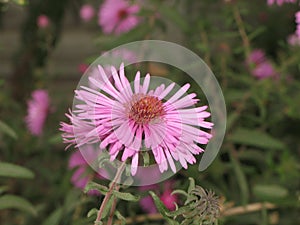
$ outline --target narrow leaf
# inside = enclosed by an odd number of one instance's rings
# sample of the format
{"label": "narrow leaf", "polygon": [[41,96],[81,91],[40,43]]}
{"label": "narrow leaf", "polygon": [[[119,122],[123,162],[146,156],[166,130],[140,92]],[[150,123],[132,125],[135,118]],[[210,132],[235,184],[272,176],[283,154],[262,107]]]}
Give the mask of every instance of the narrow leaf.
{"label": "narrow leaf", "polygon": [[108,191],[108,188],[107,187],[94,182],[89,182],[86,186],[84,190],[84,193],[86,193],[91,190],[97,190],[101,193],[105,195]]}
{"label": "narrow leaf", "polygon": [[158,210],[162,215],[164,218],[167,217],[167,213],[169,213],[169,211],[160,199],[153,191],[149,191],[150,195],[151,195]]}
{"label": "narrow leaf", "polygon": [[255,185],[253,189],[254,195],[258,197],[263,200],[272,200],[285,198],[288,194],[288,190],[285,188],[281,186],[277,185]]}
{"label": "narrow leaf", "polygon": [[7,125],[7,124],[0,120],[0,131],[6,134],[14,139],[17,139],[17,135],[15,131]]}
{"label": "narrow leaf", "polygon": [[245,204],[248,202],[249,198],[249,192],[248,185],[244,172],[243,172],[240,164],[238,160],[231,154],[231,161],[233,165],[233,167],[236,177],[237,181],[241,191],[241,199],[243,204]]}
{"label": "narrow leaf", "polygon": [[32,215],[36,216],[37,214],[37,212],[33,205],[28,201],[25,199],[18,196],[12,195],[5,195],[0,197],[0,210],[7,209],[17,209],[31,214]]}
{"label": "narrow leaf", "polygon": [[6,177],[21,178],[30,179],[34,178],[34,173],[28,169],[24,167],[10,163],[2,162],[0,162],[0,177],[2,176]]}
{"label": "narrow leaf", "polygon": [[98,210],[99,209],[93,208],[90,210],[89,211],[87,215],[88,219],[89,218],[92,216],[97,215],[98,211]]}
{"label": "narrow leaf", "polygon": [[256,130],[251,130],[243,128],[239,128],[235,130],[235,131],[229,138],[229,140],[235,143],[241,144],[258,147],[268,149],[284,149],[285,147],[283,143],[277,139],[274,138],[268,134],[264,132]]}
{"label": "narrow leaf", "polygon": [[50,215],[42,224],[43,225],[59,225],[60,222],[63,214],[63,209],[61,208],[56,209],[54,212],[53,211]]}
{"label": "narrow leaf", "polygon": [[127,201],[135,201],[133,202],[139,201],[140,197],[139,196],[135,196],[129,193],[121,192],[114,190],[113,193],[113,195],[120,199]]}

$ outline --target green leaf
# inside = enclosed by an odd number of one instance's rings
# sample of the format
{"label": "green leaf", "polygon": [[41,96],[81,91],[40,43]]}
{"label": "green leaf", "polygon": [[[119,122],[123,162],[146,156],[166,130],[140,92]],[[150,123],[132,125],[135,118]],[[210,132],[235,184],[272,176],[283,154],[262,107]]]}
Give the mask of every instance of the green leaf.
{"label": "green leaf", "polygon": [[109,213],[110,211],[115,198],[112,196],[109,200],[105,206],[102,214],[101,219],[105,218]]}
{"label": "green leaf", "polygon": [[195,180],[191,177],[189,177],[190,184],[189,185],[188,189],[188,193],[192,193],[190,192],[195,189]]}
{"label": "green leaf", "polygon": [[250,130],[243,128],[237,128],[232,135],[228,137],[229,140],[235,143],[239,144],[243,144],[245,145],[258,147],[268,149],[284,149],[285,145],[280,141],[274,138],[268,134],[264,132],[256,130]]}
{"label": "green leaf", "polygon": [[281,186],[277,185],[265,185],[259,184],[254,186],[253,191],[254,195],[263,200],[273,200],[285,198],[288,194],[288,190],[285,188]]}
{"label": "green leaf", "polygon": [[7,124],[0,120],[0,131],[6,134],[14,139],[17,139],[17,135],[14,130],[10,128]]}
{"label": "green leaf", "polygon": [[188,195],[189,194],[185,191],[178,189],[179,190],[175,190],[170,194],[174,195],[172,194],[180,194],[185,196],[186,198]]}
{"label": "green leaf", "polygon": [[90,210],[89,211],[87,215],[88,219],[89,218],[95,215],[95,217],[98,213],[98,209],[94,208],[93,208]]}
{"label": "green leaf", "polygon": [[17,209],[31,214],[32,215],[36,216],[37,214],[37,212],[35,208],[30,202],[25,199],[18,196],[12,195],[5,195],[0,197],[0,210],[7,209]]}
{"label": "green leaf", "polygon": [[59,225],[60,222],[63,214],[63,208],[61,207],[52,212],[48,218],[41,224],[43,225]]}
{"label": "green leaf", "polygon": [[231,156],[230,154],[231,160],[238,184],[241,191],[241,200],[243,204],[247,204],[249,200],[249,192],[248,185],[245,174],[244,173],[238,160],[231,154]]}
{"label": "green leaf", "polygon": [[9,163],[4,162],[0,162],[0,178],[1,176],[8,177],[19,178],[30,179],[34,178],[34,173],[30,170],[24,167],[17,165]]}
{"label": "green leaf", "polygon": [[84,193],[86,193],[91,190],[98,190],[100,193],[105,195],[108,191],[108,188],[107,187],[94,182],[92,182],[90,181],[86,186],[84,190]]}
{"label": "green leaf", "polygon": [[163,203],[160,199],[153,191],[149,191],[149,192],[152,197],[157,208],[159,212],[160,213],[161,213],[164,218],[167,217],[167,213],[169,213],[170,212]]}
{"label": "green leaf", "polygon": [[126,223],[126,218],[117,210],[116,209],[115,214],[119,221],[120,220],[121,221],[121,225],[125,225]]}
{"label": "green leaf", "polygon": [[140,197],[139,196],[135,196],[129,193],[120,192],[115,190],[113,191],[113,195],[120,199],[127,201],[135,201],[133,202],[139,201]]}
{"label": "green leaf", "polygon": [[229,113],[226,123],[226,129],[227,131],[231,129],[234,124],[239,117],[239,114],[235,112],[234,112],[230,114]]}
{"label": "green leaf", "polygon": [[175,8],[162,5],[158,8],[158,10],[160,13],[162,15],[166,17],[172,22],[178,26],[181,30],[185,32],[188,31],[190,26],[189,25],[183,18],[183,17]]}

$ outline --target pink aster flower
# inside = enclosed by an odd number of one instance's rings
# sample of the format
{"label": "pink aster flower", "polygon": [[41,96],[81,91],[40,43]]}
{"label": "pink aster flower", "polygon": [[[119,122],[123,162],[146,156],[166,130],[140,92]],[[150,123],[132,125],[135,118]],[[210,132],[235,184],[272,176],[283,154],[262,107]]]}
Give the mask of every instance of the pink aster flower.
{"label": "pink aster flower", "polygon": [[[98,158],[97,157],[98,154],[92,147],[85,149],[84,158],[80,151],[77,151],[73,152],[69,160],[69,168],[71,169],[75,169],[71,179],[72,184],[76,187],[83,190],[89,181],[91,181],[94,177],[101,178],[97,173],[90,168],[89,163],[89,162],[93,161]],[[91,195],[95,195],[99,194],[99,192],[95,190],[91,190],[87,193]]]}
{"label": "pink aster flower", "polygon": [[206,110],[208,106],[194,107],[199,100],[195,98],[196,94],[185,94],[191,84],[187,84],[182,87],[172,96],[165,100],[165,97],[174,89],[175,83],[171,83],[167,87],[163,84],[152,90],[149,90],[150,80],[150,74],[146,75],[142,83],[139,70],[135,75],[133,89],[125,76],[124,67],[122,63],[118,72],[114,67],[111,67],[111,75],[114,81],[111,81],[102,67],[98,66],[99,74],[96,80],[90,76],[89,81],[98,88],[96,90],[83,86],[79,90],[75,91],[77,100],[82,102],[75,105],[75,110],[68,116],[71,121],[70,125],[62,123],[61,130],[65,132],[63,136],[65,142],[73,144],[76,143],[74,147],[79,147],[85,144],[100,143],[100,149],[108,148],[111,160],[114,160],[120,154],[122,162],[131,159],[131,174],[136,175],[141,151],[146,149],[152,152],[155,160],[161,172],[166,171],[170,167],[173,172],[176,173],[176,167],[174,161],[179,161],[184,168],[187,168],[187,163],[192,164],[196,162],[194,155],[198,154],[204,151],[198,144],[207,144],[212,135],[200,129],[202,127],[207,129],[211,129],[213,124],[204,120],[211,115]]}
{"label": "pink aster flower", "polygon": [[257,78],[262,79],[270,77],[274,77],[276,74],[276,72],[273,66],[269,61],[266,61],[258,65],[253,69],[252,74]]}
{"label": "pink aster flower", "polygon": [[247,59],[247,63],[250,65],[257,65],[261,63],[266,60],[265,53],[260,49],[256,49],[252,51],[249,55]]}
{"label": "pink aster flower", "polygon": [[139,17],[136,14],[139,12],[140,8],[137,4],[130,5],[129,1],[123,0],[105,0],[105,1],[99,10],[98,17],[98,23],[102,28],[104,33],[107,34],[113,33],[118,34],[124,33],[129,31],[138,25],[140,21]]}
{"label": "pink aster flower", "polygon": [[32,99],[30,99],[27,103],[27,116],[25,117],[25,121],[28,129],[32,134],[36,136],[40,136],[42,133],[45,121],[47,116],[49,112],[49,107],[50,101],[47,90],[35,90],[32,94]]}
{"label": "pink aster flower", "polygon": [[91,20],[94,16],[95,15],[95,11],[92,5],[88,4],[83,5],[80,9],[80,17],[83,21],[87,22]]}
{"label": "pink aster flower", "polygon": [[49,18],[45,15],[40,15],[39,17],[38,15],[37,22],[38,27],[43,28],[44,28],[48,27],[50,23]]}
{"label": "pink aster flower", "polygon": [[281,6],[285,3],[296,3],[296,0],[267,0],[267,4],[269,5],[278,4],[276,5]]}
{"label": "pink aster flower", "polygon": [[254,49],[249,55],[249,56],[246,60],[246,62],[253,76],[259,79],[262,79],[270,77],[274,77],[278,74],[277,73],[274,68],[270,61],[266,58],[265,53],[260,49]]}

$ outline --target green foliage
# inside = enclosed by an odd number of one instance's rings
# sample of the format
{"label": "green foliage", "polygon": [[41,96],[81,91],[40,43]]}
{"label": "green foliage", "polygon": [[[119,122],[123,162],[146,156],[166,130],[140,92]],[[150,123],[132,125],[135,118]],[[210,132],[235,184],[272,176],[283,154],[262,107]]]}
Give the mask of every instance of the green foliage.
{"label": "green foliage", "polygon": [[36,209],[30,202],[23,198],[18,196],[12,195],[2,195],[4,196],[0,196],[0,210],[9,209],[17,209],[23,211],[32,215],[36,217],[37,213]]}
{"label": "green foliage", "polygon": [[33,179],[34,177],[34,173],[30,170],[24,167],[17,165],[9,163],[1,162],[0,163],[0,178],[1,176],[4,177],[21,178],[28,179]]}

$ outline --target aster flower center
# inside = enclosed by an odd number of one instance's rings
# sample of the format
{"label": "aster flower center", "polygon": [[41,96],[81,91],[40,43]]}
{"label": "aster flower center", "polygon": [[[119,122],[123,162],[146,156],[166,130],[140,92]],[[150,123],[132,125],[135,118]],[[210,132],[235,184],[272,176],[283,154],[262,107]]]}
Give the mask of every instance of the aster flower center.
{"label": "aster flower center", "polygon": [[118,18],[121,19],[125,19],[128,15],[128,13],[126,9],[122,9],[118,11]]}
{"label": "aster flower center", "polygon": [[141,124],[146,124],[164,115],[165,113],[162,101],[157,98],[158,97],[150,96],[143,96],[136,101],[135,100],[131,106],[129,113],[129,118],[134,120],[136,123]]}

